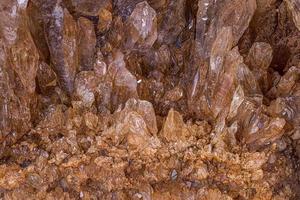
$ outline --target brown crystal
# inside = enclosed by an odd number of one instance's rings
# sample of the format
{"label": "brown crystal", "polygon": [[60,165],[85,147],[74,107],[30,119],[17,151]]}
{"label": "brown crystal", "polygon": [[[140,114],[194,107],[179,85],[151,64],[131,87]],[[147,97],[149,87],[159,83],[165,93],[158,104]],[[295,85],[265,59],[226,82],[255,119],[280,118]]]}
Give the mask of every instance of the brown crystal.
{"label": "brown crystal", "polygon": [[286,1],[288,8],[288,10],[289,8],[291,12],[293,17],[293,20],[297,28],[300,30],[300,3],[298,1],[294,0],[288,0]]}
{"label": "brown crystal", "polygon": [[98,1],[85,0],[1,0],[0,6],[0,199],[181,199],[252,199],[275,200],[300,198],[299,170],[300,142],[300,59],[299,2],[295,0],[105,0]]}
{"label": "brown crystal", "polygon": [[145,1],[142,2],[137,4],[135,8],[128,19],[127,26],[130,28],[128,29],[129,37],[127,40],[128,49],[136,44],[140,49],[146,48],[150,48],[153,45],[157,38],[157,22],[156,13],[154,9]]}
{"label": "brown crystal", "polygon": [[94,58],[96,50],[96,32],[95,34],[93,23],[87,19],[83,18],[79,18],[77,24],[78,22],[78,34],[77,38],[78,44],[77,42],[78,47],[79,67],[82,70],[90,70],[93,68],[94,62]]}

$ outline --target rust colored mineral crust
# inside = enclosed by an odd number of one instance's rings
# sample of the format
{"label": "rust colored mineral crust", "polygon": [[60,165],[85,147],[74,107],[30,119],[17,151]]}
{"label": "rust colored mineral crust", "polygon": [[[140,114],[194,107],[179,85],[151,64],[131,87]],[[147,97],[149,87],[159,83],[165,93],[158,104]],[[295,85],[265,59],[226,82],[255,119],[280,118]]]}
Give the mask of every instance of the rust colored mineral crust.
{"label": "rust colored mineral crust", "polygon": [[300,0],[0,0],[0,199],[17,200],[39,199],[178,200],[300,200]]}

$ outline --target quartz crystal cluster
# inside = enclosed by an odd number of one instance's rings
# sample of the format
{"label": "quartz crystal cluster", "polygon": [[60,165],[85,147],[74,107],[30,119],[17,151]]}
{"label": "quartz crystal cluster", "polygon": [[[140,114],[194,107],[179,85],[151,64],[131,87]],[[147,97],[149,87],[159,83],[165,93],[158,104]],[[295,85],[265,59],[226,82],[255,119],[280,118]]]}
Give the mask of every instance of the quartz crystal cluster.
{"label": "quartz crystal cluster", "polygon": [[0,199],[45,199],[178,200],[194,199],[205,200],[273,200],[300,199],[300,0],[0,0]]}

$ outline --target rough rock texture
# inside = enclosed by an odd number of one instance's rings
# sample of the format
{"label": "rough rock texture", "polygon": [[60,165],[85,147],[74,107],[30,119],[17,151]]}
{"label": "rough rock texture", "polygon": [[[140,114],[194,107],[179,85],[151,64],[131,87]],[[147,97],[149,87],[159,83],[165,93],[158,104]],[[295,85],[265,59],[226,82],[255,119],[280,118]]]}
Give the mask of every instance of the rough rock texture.
{"label": "rough rock texture", "polygon": [[35,107],[36,99],[35,89],[36,87],[35,78],[37,74],[39,57],[37,49],[34,44],[27,25],[28,19],[25,9],[26,9],[26,2],[10,1],[0,3],[0,13],[2,19],[0,25],[1,46],[0,47],[0,58],[1,62],[0,67],[0,85],[1,90],[0,95],[0,132],[1,148],[21,137],[25,133],[29,131],[32,126],[32,118],[31,109]]}
{"label": "rough rock texture", "polygon": [[121,199],[172,200],[176,199],[225,200],[237,199],[266,200],[300,199],[300,52],[299,1],[293,0],[107,0],[100,1],[81,0],[1,0],[0,6],[0,199]]}

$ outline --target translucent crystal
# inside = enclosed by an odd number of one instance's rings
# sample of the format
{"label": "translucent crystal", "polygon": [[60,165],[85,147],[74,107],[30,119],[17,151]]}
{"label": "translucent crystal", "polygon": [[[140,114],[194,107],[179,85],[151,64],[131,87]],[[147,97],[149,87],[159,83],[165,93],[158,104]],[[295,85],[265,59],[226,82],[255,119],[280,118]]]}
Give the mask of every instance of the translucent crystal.
{"label": "translucent crystal", "polygon": [[126,102],[129,98],[138,96],[137,95],[137,81],[135,76],[130,73],[126,67],[126,63],[124,61],[124,55],[120,52],[116,52],[116,54],[113,61],[108,67],[108,72],[107,77],[109,77],[109,80],[112,81],[113,87],[112,89],[113,93],[112,102],[111,102],[114,108],[116,108],[121,104]]}
{"label": "translucent crystal", "polygon": [[77,23],[78,27],[78,36],[77,41],[78,49],[79,65],[81,70],[90,70],[93,68],[94,62],[94,58],[96,43],[96,34],[94,30],[94,26],[92,22],[87,19],[83,18],[79,18]]}
{"label": "translucent crystal", "polygon": [[266,200],[299,199],[299,189],[300,123],[300,89],[299,52],[298,1],[292,0],[130,0],[1,0],[0,5],[0,193],[1,199],[186,199],[208,200],[213,199],[262,199]]}
{"label": "translucent crystal", "polygon": [[288,0],[284,2],[288,3],[287,4],[287,6],[290,10],[292,14],[294,23],[295,23],[296,27],[300,30],[300,5],[299,1],[295,0]]}
{"label": "translucent crystal", "polygon": [[66,2],[67,6],[73,10],[73,12],[76,12],[80,14],[85,15],[96,16],[101,8],[104,8],[111,7],[111,1],[109,0],[94,1],[92,0],[68,0],[64,2]]}
{"label": "translucent crystal", "polygon": [[144,119],[146,123],[148,129],[151,134],[156,135],[158,130],[157,129],[157,125],[155,113],[152,105],[150,102],[139,100],[133,99],[129,99],[126,103],[122,113],[123,114],[130,111],[135,111],[141,115]]}
{"label": "translucent crystal", "polygon": [[31,107],[35,105],[35,94],[36,84],[35,80],[37,73],[39,59],[39,55],[31,36],[28,26],[28,19],[25,10],[26,6],[26,2],[10,1],[1,1],[0,6],[0,15],[3,19],[0,23],[0,38],[1,43],[0,48],[0,85],[1,90],[0,101],[0,114],[1,118],[0,127],[1,138],[2,142],[5,138],[11,137],[16,139],[20,137],[29,130],[32,124],[31,122],[32,118]]}
{"label": "translucent crystal", "polygon": [[154,9],[145,1],[142,2],[137,4],[135,8],[131,14],[128,20],[129,32],[128,31],[129,36],[128,41],[128,45],[131,46],[136,44],[141,47],[147,48],[148,47],[149,48],[153,45],[157,38],[157,22],[156,13]]}
{"label": "translucent crystal", "polygon": [[97,83],[95,73],[93,72],[85,71],[87,72],[82,72],[78,74],[75,80],[75,96],[79,98],[83,103],[85,106],[90,107],[94,103],[95,99],[95,95],[94,93],[96,89]]}
{"label": "translucent crystal", "polygon": [[261,42],[257,42],[253,44],[249,52],[248,57],[249,67],[252,69],[259,69],[266,70],[269,66],[271,63],[273,55],[272,57],[272,55],[273,51],[271,46],[267,43]]}
{"label": "translucent crystal", "polygon": [[212,1],[207,7],[207,0],[198,1],[198,7],[196,27],[196,49],[197,55],[204,59],[209,57],[210,55],[212,44],[223,27],[231,27],[233,35],[233,43],[236,44],[239,40],[248,26],[256,8],[256,0],[241,1],[243,0],[225,1],[224,2],[218,1]]}
{"label": "translucent crystal", "polygon": [[171,109],[169,112],[163,127],[162,130],[161,134],[166,140],[170,142],[174,142],[178,140],[186,140],[186,138],[189,134],[187,128],[186,130],[185,124],[182,117],[178,112]]}

